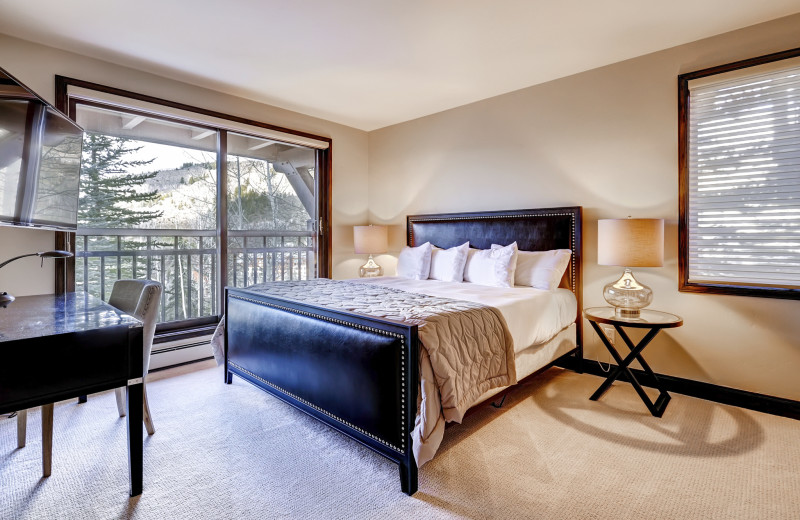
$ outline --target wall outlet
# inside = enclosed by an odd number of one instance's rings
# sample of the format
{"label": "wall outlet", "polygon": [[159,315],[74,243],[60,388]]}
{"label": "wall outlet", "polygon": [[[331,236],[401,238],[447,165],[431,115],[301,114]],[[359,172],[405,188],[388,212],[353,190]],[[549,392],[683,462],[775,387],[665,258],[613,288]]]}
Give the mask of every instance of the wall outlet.
{"label": "wall outlet", "polygon": [[609,325],[601,325],[601,329],[610,343],[613,345],[615,345],[616,332],[613,326]]}

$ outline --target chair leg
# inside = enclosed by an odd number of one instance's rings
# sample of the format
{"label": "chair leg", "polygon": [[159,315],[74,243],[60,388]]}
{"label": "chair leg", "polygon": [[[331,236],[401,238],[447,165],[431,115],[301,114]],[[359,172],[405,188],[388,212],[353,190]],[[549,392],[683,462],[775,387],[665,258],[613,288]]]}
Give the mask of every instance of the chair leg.
{"label": "chair leg", "polygon": [[[147,397],[146,386],[145,384],[143,387],[143,418],[148,435],[154,435],[155,430],[150,411]],[[126,416],[126,410],[125,391],[124,387],[115,389],[115,392],[118,410],[121,418],[122,417]]]}
{"label": "chair leg", "polygon": [[153,435],[155,432],[155,430],[150,411],[148,401],[146,387],[146,383],[143,387],[143,418],[148,435]]}
{"label": "chair leg", "polygon": [[49,477],[51,474],[52,452],[53,422],[53,412],[54,404],[50,403],[42,406],[42,457],[43,477]]}
{"label": "chair leg", "polygon": [[17,412],[17,432],[18,448],[23,448],[26,444],[26,438],[27,416],[27,410],[21,410]]}
{"label": "chair leg", "polygon": [[119,414],[120,417],[126,417],[126,406],[125,391],[125,387],[120,387],[115,389],[116,401]]}

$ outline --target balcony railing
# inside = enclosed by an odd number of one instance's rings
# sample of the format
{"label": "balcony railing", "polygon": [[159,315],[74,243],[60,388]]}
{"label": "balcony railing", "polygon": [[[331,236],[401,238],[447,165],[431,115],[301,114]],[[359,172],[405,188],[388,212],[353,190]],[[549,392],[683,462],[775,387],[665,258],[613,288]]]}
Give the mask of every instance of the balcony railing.
{"label": "balcony railing", "polygon": [[[107,299],[116,280],[123,278],[146,278],[160,281],[164,287],[160,310],[160,322],[178,321],[219,315],[219,298],[217,238],[214,230],[86,229],[78,231],[76,242],[75,286],[77,291],[86,291],[103,299]],[[257,283],[280,280],[301,280],[316,277],[315,246],[314,232],[300,231],[229,231],[227,248],[228,264],[226,283],[231,286],[243,287]]]}

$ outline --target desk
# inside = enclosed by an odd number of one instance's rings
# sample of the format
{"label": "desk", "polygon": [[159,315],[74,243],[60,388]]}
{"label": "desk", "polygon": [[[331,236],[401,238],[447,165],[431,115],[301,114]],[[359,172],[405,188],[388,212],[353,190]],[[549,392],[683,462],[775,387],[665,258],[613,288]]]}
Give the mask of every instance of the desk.
{"label": "desk", "polygon": [[[652,415],[656,417],[661,417],[671,397],[663,387],[660,381],[641,355],[642,351],[662,329],[678,327],[683,324],[683,319],[676,315],[659,311],[644,309],[640,311],[640,316],[635,318],[616,317],[614,308],[608,307],[592,307],[584,310],[584,315],[618,364],[617,368],[611,371],[604,382],[589,399],[597,400],[610,388],[613,383],[624,371],[627,375],[630,382]],[[628,366],[635,358],[644,370],[653,379],[656,388],[660,393],[654,404],[650,399]],[[631,352],[623,359],[600,328],[598,323],[611,324]],[[648,329],[647,333],[635,346],[622,327]]]}
{"label": "desk", "polygon": [[0,414],[22,410],[88,394],[127,386],[127,430],[131,497],[142,493],[142,458],[143,436],[142,429],[143,347],[141,322],[86,293],[68,293],[63,295],[20,296],[6,308],[0,308]]}

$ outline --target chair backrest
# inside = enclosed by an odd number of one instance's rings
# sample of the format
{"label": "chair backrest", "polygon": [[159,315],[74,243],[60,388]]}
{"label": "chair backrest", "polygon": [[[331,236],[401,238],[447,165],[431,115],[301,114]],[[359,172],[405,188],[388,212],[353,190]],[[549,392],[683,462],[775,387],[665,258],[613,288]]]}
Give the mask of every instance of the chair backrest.
{"label": "chair backrest", "polygon": [[162,286],[159,282],[145,279],[128,280],[124,279],[115,282],[108,303],[120,310],[142,321],[143,327],[144,372],[145,377],[149,368],[150,357],[162,291]]}

